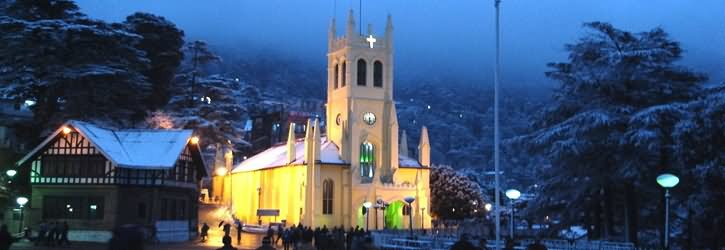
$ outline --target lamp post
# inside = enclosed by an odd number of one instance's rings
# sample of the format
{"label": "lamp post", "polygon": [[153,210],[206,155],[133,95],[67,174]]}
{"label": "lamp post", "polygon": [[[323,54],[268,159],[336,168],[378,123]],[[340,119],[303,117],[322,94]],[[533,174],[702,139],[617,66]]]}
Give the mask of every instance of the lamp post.
{"label": "lamp post", "polygon": [[372,205],[372,203],[367,201],[363,203],[363,207],[365,208],[365,213],[366,219],[365,217],[366,223],[366,231],[369,231],[369,210]]}
{"label": "lamp post", "polygon": [[675,187],[679,182],[679,178],[672,174],[667,173],[659,175],[656,179],[657,183],[665,189],[665,226],[664,245],[664,249],[669,249],[668,241],[669,237],[669,199],[670,195],[669,193],[669,189]]}
{"label": "lamp post", "polygon": [[502,248],[499,244],[500,240],[500,182],[499,166],[500,162],[499,156],[500,152],[499,146],[500,142],[499,141],[500,137],[499,132],[499,85],[500,63],[500,6],[501,0],[495,0],[495,59],[494,82],[494,144],[495,188],[495,212],[496,250]]}
{"label": "lamp post", "polygon": [[519,190],[513,189],[509,189],[505,191],[505,195],[510,199],[509,203],[511,212],[510,213],[511,217],[510,222],[510,237],[513,241],[514,235],[514,209],[513,204],[515,200],[519,198],[521,194]]}
{"label": "lamp post", "polygon": [[21,196],[16,199],[16,201],[20,208],[20,217],[19,232],[22,232],[24,219],[24,207],[27,203],[29,201],[28,198],[24,197]]}
{"label": "lamp post", "polygon": [[8,184],[12,183],[13,176],[14,177],[17,173],[17,171],[13,169],[10,169],[6,171],[6,175],[9,177]]}
{"label": "lamp post", "polygon": [[411,238],[413,235],[413,228],[412,213],[413,209],[412,208],[412,204],[415,200],[415,197],[409,196],[408,196],[404,198],[404,200],[407,204],[408,202],[409,212],[409,226]]}

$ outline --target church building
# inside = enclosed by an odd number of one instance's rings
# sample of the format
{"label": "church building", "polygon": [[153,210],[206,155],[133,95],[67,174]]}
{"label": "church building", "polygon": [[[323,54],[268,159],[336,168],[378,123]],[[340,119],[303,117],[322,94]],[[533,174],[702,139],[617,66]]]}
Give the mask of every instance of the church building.
{"label": "church building", "polygon": [[[222,195],[225,202],[229,202],[236,217],[248,224],[264,224],[284,222],[288,225],[301,223],[313,227],[332,226],[356,227],[375,229],[407,229],[412,218],[413,228],[430,227],[429,202],[430,146],[426,128],[422,128],[417,159],[408,157],[407,144],[404,131],[400,137],[393,92],[393,25],[389,15],[383,36],[375,36],[370,25],[366,34],[358,33],[352,11],[350,11],[344,36],[338,37],[336,33],[335,20],[331,23],[328,40],[328,74],[325,133],[320,128],[321,121],[315,119],[303,124],[290,125],[288,142],[276,145],[242,162],[231,169],[231,178],[224,178],[223,190],[231,190],[231,195]],[[306,126],[305,138],[295,138],[295,126]]]}

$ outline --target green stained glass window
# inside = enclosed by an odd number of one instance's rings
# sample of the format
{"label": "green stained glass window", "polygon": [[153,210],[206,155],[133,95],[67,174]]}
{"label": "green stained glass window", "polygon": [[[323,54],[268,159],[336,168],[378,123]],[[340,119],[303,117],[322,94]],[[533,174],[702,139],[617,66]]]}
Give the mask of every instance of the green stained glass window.
{"label": "green stained glass window", "polygon": [[374,146],[368,142],[363,142],[360,147],[360,174],[362,183],[371,183],[374,177],[375,165],[374,150]]}

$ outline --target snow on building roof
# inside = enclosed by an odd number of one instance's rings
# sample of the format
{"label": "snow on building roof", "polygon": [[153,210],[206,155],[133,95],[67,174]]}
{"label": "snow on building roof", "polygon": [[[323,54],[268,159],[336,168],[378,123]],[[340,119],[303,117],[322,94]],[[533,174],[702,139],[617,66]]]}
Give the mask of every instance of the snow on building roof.
{"label": "snow on building roof", "polygon": [[[116,165],[120,167],[143,169],[162,169],[173,168],[177,160],[189,141],[193,133],[193,130],[158,130],[154,129],[140,130],[115,130],[103,128],[89,123],[71,120],[64,125],[72,127],[99,149],[101,153]],[[62,132],[62,127],[57,130],[42,143],[32,151],[17,164],[20,165],[42,148],[59,133]]]}
{"label": "snow on building roof", "polygon": [[[258,170],[277,167],[286,165],[303,164],[305,155],[304,150],[304,139],[299,139],[295,141],[295,153],[296,159],[292,162],[287,162],[287,144],[285,143],[276,145],[258,154],[251,157],[237,165],[232,172],[234,173]],[[339,149],[336,144],[325,137],[321,137],[321,142],[320,163],[327,164],[345,164],[339,154]]]}
{"label": "snow on building roof", "polygon": [[[233,173],[259,170],[283,166],[287,165],[304,164],[304,139],[297,139],[295,142],[295,153],[296,159],[292,162],[288,162],[287,153],[287,144],[285,143],[276,145],[258,154],[251,157],[237,165],[233,170]],[[320,163],[327,164],[348,164],[340,158],[339,148],[334,142],[330,141],[325,137],[321,137],[321,142]],[[405,156],[399,155],[399,167],[416,168],[420,168],[423,166],[416,160]]]}
{"label": "snow on building roof", "polygon": [[418,160],[402,155],[399,154],[399,167],[410,168],[421,168],[422,166],[418,161]]}

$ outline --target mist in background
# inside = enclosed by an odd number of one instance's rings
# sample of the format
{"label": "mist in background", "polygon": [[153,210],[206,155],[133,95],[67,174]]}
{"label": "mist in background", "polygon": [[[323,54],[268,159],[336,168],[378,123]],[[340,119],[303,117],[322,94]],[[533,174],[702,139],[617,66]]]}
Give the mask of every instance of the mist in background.
{"label": "mist in background", "polygon": [[[546,63],[567,60],[563,44],[575,42],[583,33],[582,23],[593,21],[611,22],[617,28],[635,32],[661,27],[679,42],[685,51],[681,65],[706,73],[710,76],[709,82],[725,82],[725,1],[719,0],[684,1],[680,0],[609,0],[605,1],[585,0],[504,0],[501,5],[503,85],[528,85],[552,86],[552,82],[545,77]],[[224,56],[246,56],[275,55],[324,68],[326,63],[327,33],[331,18],[336,17],[338,35],[342,35],[348,10],[354,9],[356,24],[360,24],[360,1],[306,0],[176,0],[172,1],[112,0],[76,0],[82,11],[91,17],[119,23],[128,15],[137,11],[148,12],[166,17],[185,31],[187,40],[206,40]],[[376,34],[383,34],[387,14],[391,14],[393,18],[395,42],[396,79],[407,83],[432,79],[459,84],[489,86],[492,81],[494,46],[494,11],[493,0],[364,0],[362,4],[363,32],[367,32],[367,24],[372,23]]]}

